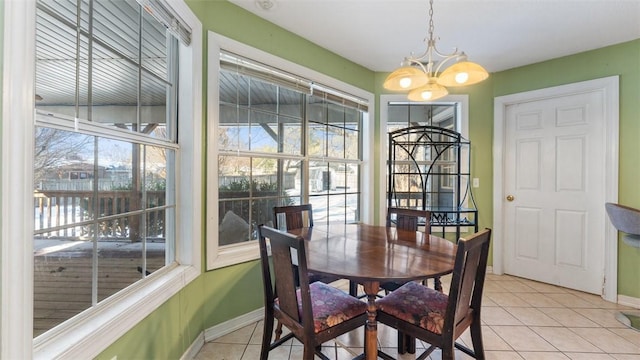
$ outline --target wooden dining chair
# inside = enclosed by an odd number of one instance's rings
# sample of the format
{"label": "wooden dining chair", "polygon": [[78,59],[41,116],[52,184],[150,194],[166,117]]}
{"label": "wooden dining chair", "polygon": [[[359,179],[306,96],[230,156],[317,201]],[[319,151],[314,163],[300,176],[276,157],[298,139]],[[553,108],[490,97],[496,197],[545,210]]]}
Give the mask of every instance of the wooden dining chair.
{"label": "wooden dining chair", "polygon": [[[430,211],[414,209],[398,208],[392,207],[387,209],[386,226],[389,227],[394,226],[398,229],[410,231],[418,231],[420,223],[420,219],[424,217],[424,231],[426,235],[430,234],[430,221],[431,215]],[[415,338],[407,336],[398,330],[397,341],[398,352],[402,354],[406,352],[415,353]],[[386,294],[399,288],[407,282],[393,282],[384,282],[380,284],[380,287]],[[434,277],[434,289],[442,292],[442,287],[440,277]],[[427,286],[427,279],[423,279],[423,284]]]}
{"label": "wooden dining chair", "polygon": [[[409,209],[392,207],[387,209],[386,226],[390,227],[394,225],[398,229],[413,231],[418,231],[420,225],[424,225],[424,231],[426,235],[430,234],[430,224],[431,212],[426,210]],[[385,282],[379,286],[387,293],[396,289],[403,285],[405,283],[391,282]],[[437,290],[442,291],[441,281],[439,277],[434,277],[434,288]],[[424,223],[421,223],[421,219],[424,219]]]}
{"label": "wooden dining chair", "polygon": [[[343,291],[321,282],[310,283],[308,278],[306,248],[303,238],[261,224],[258,228],[261,264],[264,289],[265,315],[260,359],[266,360],[270,351],[293,337],[299,340],[304,345],[303,360],[314,360],[314,354],[325,360],[330,359],[321,352],[320,344],[365,325],[367,304],[351,296]],[[272,343],[273,327],[275,318],[292,332]],[[273,277],[270,268],[266,239],[269,239],[273,262]],[[299,283],[297,283],[293,272],[297,272]]]}
{"label": "wooden dining chair", "polygon": [[274,227],[283,231],[308,227],[313,227],[313,210],[311,204],[300,204],[302,205],[280,206],[273,207],[273,213]]}
{"label": "wooden dining chair", "polygon": [[[273,214],[274,228],[285,231],[307,227],[313,227],[313,209],[311,203],[307,204],[284,206],[277,206],[273,208]],[[308,275],[310,284],[319,281],[329,284],[342,278],[336,276],[320,274],[309,272]],[[349,293],[353,296],[357,296],[357,283],[349,281]],[[276,340],[279,339],[282,333],[282,323],[278,322],[276,329]]]}
{"label": "wooden dining chair", "polygon": [[[468,237],[459,240],[449,294],[447,295],[415,282],[409,282],[378,301],[377,302],[377,321],[395,328],[409,337],[417,338],[432,345],[418,358],[423,359],[436,348],[441,348],[443,360],[454,360],[456,348],[476,359],[485,359],[481,330],[481,305],[491,233],[491,229],[485,229]],[[468,328],[470,327],[473,350],[454,341]]]}
{"label": "wooden dining chair", "polygon": [[430,212],[426,210],[411,209],[391,207],[387,209],[386,226],[389,227],[395,225],[396,227],[404,230],[417,231],[420,225],[420,219],[424,219],[425,233],[430,234]]}
{"label": "wooden dining chair", "polygon": [[[313,209],[311,204],[303,204],[301,205],[281,206],[277,206],[273,208],[274,227],[280,230],[284,231],[306,227],[313,227]],[[320,274],[309,273],[309,282],[321,281],[328,284],[341,279],[340,277]],[[357,284],[350,282],[350,289],[349,293],[355,297],[357,293]]]}

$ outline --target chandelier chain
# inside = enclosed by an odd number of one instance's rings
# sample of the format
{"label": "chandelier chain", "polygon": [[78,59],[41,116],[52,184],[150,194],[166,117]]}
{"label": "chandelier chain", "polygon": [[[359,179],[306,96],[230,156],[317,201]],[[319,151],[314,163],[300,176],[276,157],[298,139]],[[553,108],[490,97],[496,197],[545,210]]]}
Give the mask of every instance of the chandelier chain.
{"label": "chandelier chain", "polygon": [[[433,0],[429,0],[429,7],[428,38],[423,39],[427,46],[423,53],[416,55],[412,52],[403,61],[400,67],[390,74],[383,85],[386,90],[409,90],[409,99],[415,101],[421,101],[438,99],[449,94],[446,87],[469,85],[485,80],[489,75],[487,71],[479,65],[468,61],[466,54],[455,47],[451,53],[442,53],[437,50],[434,34],[433,7]],[[440,72],[444,65],[454,61],[454,65]],[[442,59],[435,60],[435,55]]]}
{"label": "chandelier chain", "polygon": [[434,39],[433,38],[434,27],[433,18],[433,0],[430,0],[429,5],[430,3],[429,16],[429,40],[431,43]]}

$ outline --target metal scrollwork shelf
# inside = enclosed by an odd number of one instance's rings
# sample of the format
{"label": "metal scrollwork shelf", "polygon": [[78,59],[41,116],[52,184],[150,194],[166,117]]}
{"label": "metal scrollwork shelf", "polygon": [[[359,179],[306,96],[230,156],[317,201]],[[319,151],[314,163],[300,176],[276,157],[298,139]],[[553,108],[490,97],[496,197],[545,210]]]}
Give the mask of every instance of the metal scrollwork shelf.
{"label": "metal scrollwork shelf", "polygon": [[397,130],[389,133],[388,189],[387,193],[388,207],[394,207],[420,209],[431,211],[431,231],[441,231],[443,237],[450,231],[455,231],[457,240],[462,232],[471,231],[466,227],[472,227],[474,231],[478,230],[478,211],[471,191],[470,164],[470,142],[453,130],[431,126],[417,126]]}

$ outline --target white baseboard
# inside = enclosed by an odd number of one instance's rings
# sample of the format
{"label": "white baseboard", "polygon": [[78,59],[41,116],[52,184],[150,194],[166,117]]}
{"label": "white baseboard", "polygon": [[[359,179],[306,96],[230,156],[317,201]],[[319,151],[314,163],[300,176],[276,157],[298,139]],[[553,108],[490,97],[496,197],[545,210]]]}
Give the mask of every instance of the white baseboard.
{"label": "white baseboard", "polygon": [[194,341],[181,357],[180,360],[191,360],[195,358],[200,351],[204,345],[205,341],[204,340],[204,332],[203,332],[198,335]]}
{"label": "white baseboard", "polygon": [[264,315],[264,308],[262,307],[260,308],[240,316],[214,326],[204,331],[204,341],[207,342],[213,340],[230,333],[235,331],[243,327],[251,324],[263,319]]}
{"label": "white baseboard", "polygon": [[194,341],[184,353],[179,360],[190,360],[195,358],[206,342],[208,342],[235,331],[243,327],[262,320],[264,316],[264,309],[263,307],[250,312],[207,329],[196,337]]}
{"label": "white baseboard", "polygon": [[622,295],[618,295],[618,299],[617,303],[621,305],[632,307],[638,309],[640,309],[640,298],[636,298],[628,296]]}

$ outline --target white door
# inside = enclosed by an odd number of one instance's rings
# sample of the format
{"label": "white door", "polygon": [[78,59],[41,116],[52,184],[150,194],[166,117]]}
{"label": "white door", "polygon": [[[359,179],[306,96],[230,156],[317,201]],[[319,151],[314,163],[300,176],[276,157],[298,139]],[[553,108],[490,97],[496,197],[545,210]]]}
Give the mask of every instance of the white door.
{"label": "white door", "polygon": [[504,271],[509,274],[601,295],[604,275],[605,222],[606,218],[604,206],[606,197],[605,178],[606,117],[604,97],[602,91],[590,91],[508,105],[505,110],[504,175],[504,192],[502,197],[504,213]]}

